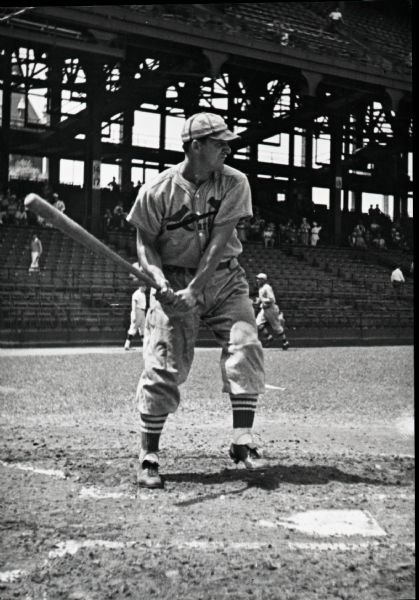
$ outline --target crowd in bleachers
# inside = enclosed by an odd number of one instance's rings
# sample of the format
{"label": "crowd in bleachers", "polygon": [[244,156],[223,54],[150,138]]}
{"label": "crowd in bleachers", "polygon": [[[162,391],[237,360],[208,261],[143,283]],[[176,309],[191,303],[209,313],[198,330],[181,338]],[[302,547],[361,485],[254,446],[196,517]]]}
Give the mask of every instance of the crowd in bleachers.
{"label": "crowd in bleachers", "polygon": [[[283,218],[279,220],[264,217],[259,208],[255,206],[253,218],[241,220],[238,227],[239,237],[242,242],[262,242],[265,248],[272,248],[287,245],[316,246],[320,244],[327,247],[330,237],[327,224],[316,221],[305,216]],[[413,252],[413,243],[411,225],[411,219],[402,219],[393,221],[379,209],[378,204],[374,209],[371,204],[368,214],[362,214],[351,227],[351,222],[356,218],[355,213],[343,214],[343,231],[349,230],[343,237],[342,245],[360,249],[372,248],[381,250],[396,249],[409,253]]]}

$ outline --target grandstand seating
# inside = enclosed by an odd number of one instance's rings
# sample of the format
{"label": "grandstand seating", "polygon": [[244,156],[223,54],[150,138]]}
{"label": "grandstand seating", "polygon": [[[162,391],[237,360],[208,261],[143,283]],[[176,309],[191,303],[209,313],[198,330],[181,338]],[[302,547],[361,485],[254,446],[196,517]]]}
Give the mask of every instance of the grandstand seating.
{"label": "grandstand seating", "polygon": [[[0,327],[2,343],[31,343],[52,342],[61,343],[94,341],[102,343],[122,342],[128,325],[131,295],[135,285],[130,278],[112,263],[90,252],[52,228],[44,228],[39,231],[44,247],[40,274],[28,274],[30,238],[33,232],[32,228],[3,227],[1,231],[0,306]],[[390,284],[390,267],[376,260],[384,254],[341,247],[325,247],[285,246],[266,250],[261,243],[246,243],[240,261],[247,274],[252,297],[256,295],[255,275],[261,271],[267,272],[286,320],[290,339],[316,339],[377,338],[410,339],[413,334],[413,282],[408,277],[402,299],[396,298]],[[135,262],[135,239],[133,230],[109,232],[108,244],[131,262]],[[211,333],[203,329],[198,343],[211,344],[213,339]],[[389,252],[391,265],[395,257]]]}
{"label": "grandstand seating", "polygon": [[280,44],[281,32],[287,32],[291,35],[290,46],[327,56],[342,58],[367,66],[377,67],[381,70],[390,69],[407,73],[412,70],[405,60],[411,51],[412,41],[406,36],[411,27],[406,23],[407,15],[398,14],[396,8],[389,13],[363,1],[361,8],[356,2],[345,3],[344,14],[345,26],[340,32],[327,32],[327,16],[336,6],[336,2],[323,1],[313,2],[298,2],[286,1],[267,3],[235,3],[215,5],[208,4],[205,14],[197,9],[200,5],[140,5],[131,5],[130,9],[166,20],[182,23],[195,28],[212,29],[229,34],[234,31],[244,38],[249,37]]}

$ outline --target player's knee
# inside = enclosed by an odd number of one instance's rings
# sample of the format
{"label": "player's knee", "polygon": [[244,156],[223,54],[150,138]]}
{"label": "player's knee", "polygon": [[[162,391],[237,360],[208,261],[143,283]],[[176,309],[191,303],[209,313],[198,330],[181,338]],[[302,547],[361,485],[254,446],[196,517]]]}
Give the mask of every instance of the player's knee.
{"label": "player's knee", "polygon": [[[230,334],[230,344],[237,346],[241,346],[250,344],[258,342],[257,330],[254,326],[247,322],[243,321],[238,321],[232,326]],[[264,326],[260,325],[257,327],[260,328]]]}

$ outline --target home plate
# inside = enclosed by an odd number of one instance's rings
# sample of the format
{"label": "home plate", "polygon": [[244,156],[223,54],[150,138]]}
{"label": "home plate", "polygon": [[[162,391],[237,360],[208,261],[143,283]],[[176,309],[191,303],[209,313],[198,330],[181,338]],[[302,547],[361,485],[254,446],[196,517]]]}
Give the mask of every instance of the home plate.
{"label": "home plate", "polygon": [[359,510],[314,510],[306,512],[297,513],[282,521],[278,521],[278,524],[284,527],[310,535],[323,536],[347,536],[356,535],[368,537],[379,536],[385,536],[386,532],[381,528],[373,517],[367,512]]}
{"label": "home plate", "polygon": [[268,389],[283,391],[287,388],[275,386],[273,385],[265,384],[265,388]]}

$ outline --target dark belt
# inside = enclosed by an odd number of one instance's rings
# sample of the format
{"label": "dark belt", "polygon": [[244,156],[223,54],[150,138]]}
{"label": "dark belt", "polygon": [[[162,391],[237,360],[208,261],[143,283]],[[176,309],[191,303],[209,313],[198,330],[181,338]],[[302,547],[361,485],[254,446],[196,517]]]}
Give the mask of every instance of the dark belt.
{"label": "dark belt", "polygon": [[[187,272],[193,275],[197,270],[196,268],[192,268],[179,266],[175,265],[163,265],[163,271],[174,272]],[[236,258],[232,258],[228,260],[219,263],[216,270],[220,270],[228,268],[231,270],[235,269],[239,264]]]}

